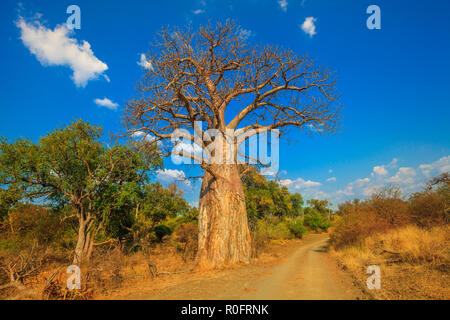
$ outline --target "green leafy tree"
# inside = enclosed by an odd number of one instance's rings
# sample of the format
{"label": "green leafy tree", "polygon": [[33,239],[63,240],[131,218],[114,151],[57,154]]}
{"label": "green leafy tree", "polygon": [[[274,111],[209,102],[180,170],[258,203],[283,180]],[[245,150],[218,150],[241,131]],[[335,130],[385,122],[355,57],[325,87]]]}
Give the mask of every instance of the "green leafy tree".
{"label": "green leafy tree", "polygon": [[0,189],[0,222],[2,222],[8,215],[10,211],[20,199],[20,191],[16,190],[14,190]]}
{"label": "green leafy tree", "polygon": [[267,178],[260,174],[254,169],[252,169],[245,174],[243,178],[244,191],[246,199],[247,213],[249,218],[250,226],[253,230],[257,219],[261,219],[268,216],[287,217],[297,217],[302,215],[304,202],[302,197],[299,193],[291,194],[286,187],[282,186],[282,188],[276,181],[268,181]]}
{"label": "green leafy tree", "polygon": [[64,232],[64,226],[58,218],[55,213],[42,206],[29,204],[21,204],[9,213],[9,235],[7,236],[17,239],[19,242],[21,247],[31,246],[34,242],[41,245],[49,245],[57,243],[61,238]]}
{"label": "green leafy tree", "polygon": [[166,188],[159,183],[143,185],[137,204],[134,211],[131,215],[131,225],[128,229],[133,238],[133,245],[138,247],[144,238],[160,241],[164,235],[170,234],[176,226],[184,222],[191,222],[196,220],[196,215],[183,197],[182,189],[178,189],[176,185],[170,185]]}
{"label": "green leafy tree", "polygon": [[304,223],[304,225],[315,231],[325,231],[330,227],[330,223],[325,217],[318,213],[308,213],[310,214],[305,214]]}
{"label": "green leafy tree", "polygon": [[142,202],[142,211],[147,218],[155,225],[164,221],[168,218],[172,218],[185,215],[189,212],[190,206],[182,196],[183,194],[182,190],[178,189],[176,185],[169,185],[168,188],[164,188],[161,184],[157,183],[155,184],[147,185],[146,188],[145,196]]}
{"label": "green leafy tree", "polygon": [[303,197],[298,193],[294,193],[296,194],[291,194],[290,199],[290,201],[292,205],[292,214],[295,216],[299,216],[303,215],[303,208],[304,202]]}
{"label": "green leafy tree", "polygon": [[246,202],[246,206],[250,227],[250,229],[254,229],[256,224],[256,220],[272,214],[275,210],[275,204],[270,191],[267,179],[252,169],[242,178],[243,182],[245,198]]}
{"label": "green leafy tree", "polygon": [[74,257],[74,263],[78,264],[90,257],[96,234],[104,225],[108,218],[117,211],[126,199],[134,196],[133,186],[137,183],[144,183],[148,177],[149,169],[159,164],[158,159],[154,157],[154,147],[134,144],[130,145],[115,145],[111,147],[105,146],[101,141],[103,134],[102,128],[94,126],[80,120],[65,128],[58,129],[39,139],[37,144],[23,138],[9,144],[6,138],[0,139],[0,184],[9,190],[21,190],[21,198],[38,199],[61,206],[71,206],[78,221],[78,237]]}
{"label": "green leafy tree", "polygon": [[318,213],[324,216],[329,216],[330,212],[330,208],[332,204],[327,200],[311,199],[306,201],[308,202],[307,203],[310,208],[313,209],[314,212],[309,211],[311,212],[309,213]]}

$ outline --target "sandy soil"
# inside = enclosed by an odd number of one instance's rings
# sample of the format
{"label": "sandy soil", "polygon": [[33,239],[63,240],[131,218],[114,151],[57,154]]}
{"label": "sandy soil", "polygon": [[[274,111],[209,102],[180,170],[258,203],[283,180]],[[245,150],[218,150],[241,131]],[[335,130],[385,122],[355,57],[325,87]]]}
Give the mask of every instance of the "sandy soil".
{"label": "sandy soil", "polygon": [[99,298],[106,299],[119,299],[174,300],[189,299],[196,300],[265,299],[272,300],[281,299],[291,300],[314,299],[335,299],[339,300],[352,299],[364,299],[363,293],[354,286],[351,276],[341,271],[327,252],[328,244],[328,234],[313,234],[307,236],[302,240],[292,242],[272,248],[272,253],[270,257],[263,257],[251,264],[219,271],[205,273],[193,272],[181,274],[163,276],[156,280],[143,281],[130,287],[121,289]]}

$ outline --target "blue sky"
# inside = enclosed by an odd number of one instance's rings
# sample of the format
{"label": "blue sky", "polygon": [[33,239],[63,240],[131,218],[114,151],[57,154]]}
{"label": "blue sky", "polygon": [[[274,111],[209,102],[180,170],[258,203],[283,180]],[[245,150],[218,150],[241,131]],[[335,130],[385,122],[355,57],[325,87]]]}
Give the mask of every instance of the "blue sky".
{"label": "blue sky", "polygon": [[[342,129],[333,136],[311,136],[291,134],[288,142],[281,142],[280,153],[281,183],[307,197],[329,198],[335,204],[355,197],[364,198],[375,188],[388,184],[397,184],[407,193],[419,190],[428,177],[450,170],[450,42],[449,1],[437,0],[431,4],[423,1],[382,0],[360,1],[307,0],[151,1],[20,1],[3,0],[0,5],[0,89],[1,99],[0,135],[13,139],[20,137],[35,139],[58,127],[80,118],[102,125],[107,133],[121,132],[122,107],[134,94],[134,87],[143,70],[138,64],[141,53],[147,52],[161,26],[190,24],[194,26],[216,20],[235,19],[247,32],[250,42],[280,46],[291,49],[300,54],[308,53],[321,64],[337,71],[339,89],[344,107]],[[50,43],[40,56],[32,49],[41,48],[31,33],[24,41],[24,31],[32,32],[38,22],[45,31],[53,31],[67,21],[66,7],[76,3],[81,9],[81,29],[60,39],[73,38],[75,51],[86,41],[90,46],[84,65],[80,58],[60,57],[57,43]],[[368,30],[366,8],[373,3],[381,7],[381,30]],[[172,176],[180,176],[185,168],[172,165],[169,160],[158,178],[166,184]],[[197,201],[199,184],[181,183],[188,200],[193,203]],[[307,18],[314,23],[315,30],[300,28]]]}

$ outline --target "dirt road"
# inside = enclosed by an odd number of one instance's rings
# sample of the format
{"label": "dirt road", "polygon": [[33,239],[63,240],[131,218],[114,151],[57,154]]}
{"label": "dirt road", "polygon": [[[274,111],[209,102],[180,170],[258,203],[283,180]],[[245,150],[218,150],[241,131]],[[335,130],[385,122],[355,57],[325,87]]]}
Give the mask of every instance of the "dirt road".
{"label": "dirt road", "polygon": [[287,262],[282,264],[269,276],[256,285],[254,293],[249,293],[241,298],[246,299],[277,300],[306,300],[331,299],[336,300],[355,299],[357,294],[356,289],[351,285],[345,282],[344,275],[340,278],[338,274],[339,270],[333,269],[332,262],[325,257],[328,245],[328,238],[320,237],[311,243],[299,247],[292,255]]}
{"label": "dirt road", "polygon": [[124,291],[111,298],[116,299],[189,299],[198,300],[215,299],[219,300],[240,299],[250,300],[255,299],[275,300],[280,299],[292,300],[313,299],[336,299],[341,300],[362,298],[362,294],[353,284],[350,276],[340,270],[332,259],[328,257],[327,250],[328,235],[308,235],[304,240],[294,243],[289,249],[281,250],[276,262],[257,263],[246,266],[241,266],[233,269],[203,274],[194,273],[179,275],[177,279],[172,279],[162,286],[153,284],[125,293]]}

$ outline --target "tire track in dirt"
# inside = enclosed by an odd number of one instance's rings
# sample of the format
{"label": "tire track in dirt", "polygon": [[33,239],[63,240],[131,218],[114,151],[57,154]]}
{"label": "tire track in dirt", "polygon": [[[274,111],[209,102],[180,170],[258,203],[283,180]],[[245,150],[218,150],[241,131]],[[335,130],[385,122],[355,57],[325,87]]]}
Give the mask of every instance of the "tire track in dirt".
{"label": "tire track in dirt", "polygon": [[351,276],[345,273],[339,268],[334,260],[329,257],[327,251],[329,238],[327,234],[311,234],[288,249],[281,250],[275,261],[268,263],[261,262],[228,270],[205,273],[188,273],[165,279],[171,284],[159,287],[156,283],[148,282],[139,287],[106,297],[108,299],[169,300],[251,300],[255,299],[268,300],[306,300],[327,299],[340,300],[355,299],[363,297],[361,291],[354,286]]}
{"label": "tire track in dirt", "polygon": [[350,279],[336,270],[326,256],[329,240],[327,236],[321,236],[314,242],[300,247],[293,253],[287,262],[279,266],[274,270],[273,274],[267,277],[257,284],[252,292],[242,297],[244,299],[277,300],[316,300],[320,299],[335,300],[342,300],[355,299],[360,295],[357,289],[353,287]]}

